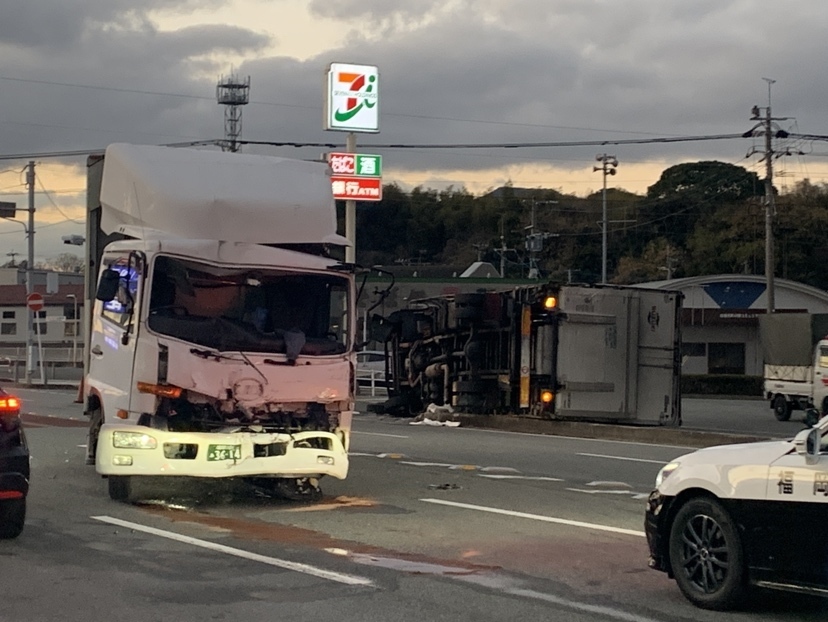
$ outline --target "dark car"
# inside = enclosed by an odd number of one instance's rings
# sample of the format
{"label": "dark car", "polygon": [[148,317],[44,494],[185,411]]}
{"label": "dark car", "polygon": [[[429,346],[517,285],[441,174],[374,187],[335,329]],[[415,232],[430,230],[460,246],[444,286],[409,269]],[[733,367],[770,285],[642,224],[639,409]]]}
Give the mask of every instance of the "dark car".
{"label": "dark car", "polygon": [[0,539],[16,538],[23,530],[26,511],[26,498],[29,486],[30,469],[29,452],[20,417],[20,400],[0,388]]}

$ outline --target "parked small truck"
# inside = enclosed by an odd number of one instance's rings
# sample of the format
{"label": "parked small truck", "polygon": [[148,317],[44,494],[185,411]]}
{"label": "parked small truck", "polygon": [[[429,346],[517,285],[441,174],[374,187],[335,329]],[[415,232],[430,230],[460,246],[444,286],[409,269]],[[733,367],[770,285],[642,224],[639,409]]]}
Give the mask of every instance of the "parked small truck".
{"label": "parked small truck", "polygon": [[546,283],[504,290],[450,295],[420,300],[385,317],[372,317],[372,335],[385,344],[388,355],[389,400],[379,409],[402,415],[419,413],[432,404],[464,413],[489,414],[524,414],[542,417],[585,421],[674,426],[681,424],[680,379],[680,312],[683,295],[679,292],[630,287],[558,285]]}
{"label": "parked small truck", "polygon": [[84,389],[86,414],[91,418],[87,458],[108,481],[109,495],[119,501],[133,498],[135,479],[166,477],[241,478],[290,498],[312,498],[319,494],[318,481],[323,476],[346,478],[351,420],[354,409],[355,269],[327,255],[328,246],[348,244],[338,235],[328,165],[266,156],[114,143],[102,156],[88,158],[87,284],[89,321]]}
{"label": "parked small truck", "polygon": [[793,410],[805,411],[807,423],[812,424],[828,412],[828,314],[796,313],[776,313],[759,317],[760,339],[764,360],[764,394],[777,420],[788,421]]}

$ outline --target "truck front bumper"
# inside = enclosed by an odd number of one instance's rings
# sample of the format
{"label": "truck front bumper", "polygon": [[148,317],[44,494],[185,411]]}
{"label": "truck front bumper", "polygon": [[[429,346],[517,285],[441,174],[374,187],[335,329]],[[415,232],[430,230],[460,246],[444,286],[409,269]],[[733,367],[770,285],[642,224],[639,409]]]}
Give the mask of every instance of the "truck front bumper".
{"label": "truck front bumper", "polygon": [[97,445],[96,470],[100,475],[184,476],[226,478],[231,477],[317,477],[329,475],[341,480],[346,477],[349,464],[348,455],[341,437],[331,432],[310,431],[287,434],[238,432],[226,433],[203,433],[162,431],[143,426],[104,424],[101,428]]}

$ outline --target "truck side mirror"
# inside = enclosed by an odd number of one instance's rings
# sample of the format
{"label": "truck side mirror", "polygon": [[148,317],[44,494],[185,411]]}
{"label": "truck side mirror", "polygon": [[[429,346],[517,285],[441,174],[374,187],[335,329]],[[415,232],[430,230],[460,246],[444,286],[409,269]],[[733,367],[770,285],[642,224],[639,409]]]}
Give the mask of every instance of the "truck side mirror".
{"label": "truck side mirror", "polygon": [[119,285],[121,277],[120,272],[111,269],[107,269],[101,273],[96,294],[96,299],[104,302],[108,302],[115,299],[119,289]]}
{"label": "truck side mirror", "polygon": [[369,326],[369,332],[370,340],[383,343],[389,338],[394,328],[394,324],[387,319],[377,314],[373,314],[370,319]]}

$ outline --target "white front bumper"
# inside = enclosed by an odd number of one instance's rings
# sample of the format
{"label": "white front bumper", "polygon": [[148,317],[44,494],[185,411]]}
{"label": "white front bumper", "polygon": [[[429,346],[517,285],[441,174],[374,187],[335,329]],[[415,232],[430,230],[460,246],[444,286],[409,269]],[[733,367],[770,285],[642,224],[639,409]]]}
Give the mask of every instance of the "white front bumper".
{"label": "white front bumper", "polygon": [[[310,431],[290,434],[250,433],[245,432],[219,433],[168,432],[141,426],[114,424],[103,424],[99,435],[96,459],[96,471],[102,475],[183,476],[226,478],[231,477],[304,477],[329,475],[341,480],[346,477],[349,464],[347,452],[340,437],[330,432]],[[156,442],[156,447],[152,449],[114,447],[113,436],[116,431],[151,436]],[[236,448],[237,459],[208,460],[209,445],[221,445]],[[255,456],[256,445],[269,445],[276,443],[287,443],[283,455]],[[183,444],[197,447],[193,458],[166,457],[174,453],[175,447]],[[311,443],[316,439],[329,450],[301,445]]]}

